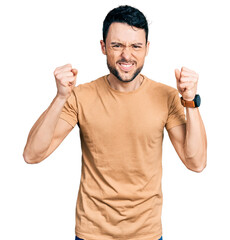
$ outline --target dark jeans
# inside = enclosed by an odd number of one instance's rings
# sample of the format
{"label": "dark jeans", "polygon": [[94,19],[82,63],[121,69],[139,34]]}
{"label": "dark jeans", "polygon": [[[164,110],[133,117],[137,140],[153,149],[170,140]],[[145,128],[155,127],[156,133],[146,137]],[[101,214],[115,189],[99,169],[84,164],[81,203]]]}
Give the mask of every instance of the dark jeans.
{"label": "dark jeans", "polygon": [[[75,240],[83,240],[85,239],[78,238],[76,235]],[[158,240],[163,240],[163,239],[162,235],[161,238]]]}

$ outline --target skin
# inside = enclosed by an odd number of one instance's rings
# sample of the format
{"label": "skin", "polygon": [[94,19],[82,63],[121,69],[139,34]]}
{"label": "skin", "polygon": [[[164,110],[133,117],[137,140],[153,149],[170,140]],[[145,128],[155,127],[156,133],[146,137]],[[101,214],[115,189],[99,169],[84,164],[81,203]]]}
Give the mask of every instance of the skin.
{"label": "skin", "polygon": [[69,97],[75,85],[78,71],[75,69],[73,69],[71,64],[67,64],[60,67],[55,68],[54,75],[55,79],[57,88],[57,93],[50,105],[42,114],[30,130],[25,148],[24,147],[23,157],[26,163],[30,164],[34,164],[39,163],[48,157],[60,144],[73,128],[70,124],[63,120],[59,118],[63,107],[65,103]]}
{"label": "skin", "polygon": [[[108,81],[111,87],[117,90],[125,92],[133,91],[139,87],[143,80],[140,73],[149,50],[149,42],[146,43],[145,34],[145,30],[135,28],[123,23],[112,23],[109,29],[106,42],[100,41],[102,53],[107,56],[107,63],[110,73],[108,77]],[[59,118],[63,107],[71,92],[76,82],[77,70],[72,68],[71,63],[66,65],[56,68],[54,72],[57,88],[57,93],[53,101],[47,109],[36,122],[30,131],[24,151],[23,156],[26,162],[31,164],[41,162],[51,154],[60,144],[73,128],[69,123]],[[169,137],[178,155],[187,168],[195,172],[200,172],[205,168],[207,160],[207,139],[204,125],[199,112],[199,108],[186,108],[186,113],[187,123],[172,128],[168,130]],[[193,100],[197,90],[198,74],[192,70],[182,66],[181,71],[175,68],[175,75],[177,83],[177,87],[179,92],[185,100]],[[128,68],[122,67],[121,64],[132,64],[132,67]]]}
{"label": "skin", "polygon": [[[117,90],[126,92],[134,90],[138,88],[142,82],[142,78],[139,72],[140,72],[143,67],[145,59],[148,53],[150,41],[146,42],[145,32],[144,29],[137,29],[139,28],[129,26],[128,24],[115,22],[110,25],[108,33],[105,44],[103,40],[100,41],[102,53],[107,56],[107,65],[110,71],[108,78],[109,83],[113,88]],[[122,69],[119,63],[133,64],[132,70],[127,71]],[[113,73],[116,71],[117,75]]]}
{"label": "skin", "polygon": [[186,108],[186,113],[187,123],[172,128],[168,130],[169,137],[178,155],[186,167],[190,170],[197,172],[202,172],[206,166],[207,162],[207,139],[204,125],[198,108]]}
{"label": "skin", "polygon": [[[193,171],[197,172],[201,172],[206,167],[207,161],[207,138],[205,128],[198,108],[190,108],[186,107],[186,115],[187,123],[182,125],[177,126],[173,128],[169,129],[168,133],[171,141],[174,147],[180,158],[187,168]],[[191,101],[193,100],[197,92],[197,87],[199,76],[196,72],[192,70],[182,66],[181,71],[175,68],[175,74],[178,92],[181,94],[184,100]]]}

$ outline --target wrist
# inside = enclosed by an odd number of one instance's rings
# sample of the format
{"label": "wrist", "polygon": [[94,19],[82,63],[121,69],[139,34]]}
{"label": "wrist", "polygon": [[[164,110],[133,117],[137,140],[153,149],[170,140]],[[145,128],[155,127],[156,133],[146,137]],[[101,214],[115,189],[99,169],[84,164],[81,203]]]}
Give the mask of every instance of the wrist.
{"label": "wrist", "polygon": [[183,96],[181,96],[181,100],[182,99],[186,101],[193,101],[194,100],[194,96],[193,98],[186,99],[188,98],[183,98]]}
{"label": "wrist", "polygon": [[184,97],[181,97],[181,103],[184,107],[188,108],[186,107],[191,108],[196,108],[200,106],[201,100],[200,96],[197,94],[196,94],[194,98],[195,99],[190,100],[186,100],[182,98]]}
{"label": "wrist", "polygon": [[66,96],[62,95],[58,93],[57,93],[55,97],[55,99],[59,100],[60,101],[65,101],[65,103],[68,99],[70,95]]}
{"label": "wrist", "polygon": [[59,95],[61,94],[56,94],[56,95],[54,99],[55,101],[62,105],[64,105],[68,99],[68,95],[67,97],[65,96]]}

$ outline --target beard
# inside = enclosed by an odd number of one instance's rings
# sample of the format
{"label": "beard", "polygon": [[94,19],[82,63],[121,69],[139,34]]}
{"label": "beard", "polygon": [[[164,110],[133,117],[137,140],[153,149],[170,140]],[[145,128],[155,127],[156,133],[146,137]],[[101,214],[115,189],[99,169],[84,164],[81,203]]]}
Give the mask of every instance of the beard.
{"label": "beard", "polygon": [[108,62],[108,58],[107,60],[107,65],[109,70],[116,78],[122,82],[129,82],[133,81],[136,77],[141,71],[143,67],[143,65],[136,69],[136,70],[133,74],[130,79],[126,80],[123,79],[120,75],[116,68],[111,66]]}

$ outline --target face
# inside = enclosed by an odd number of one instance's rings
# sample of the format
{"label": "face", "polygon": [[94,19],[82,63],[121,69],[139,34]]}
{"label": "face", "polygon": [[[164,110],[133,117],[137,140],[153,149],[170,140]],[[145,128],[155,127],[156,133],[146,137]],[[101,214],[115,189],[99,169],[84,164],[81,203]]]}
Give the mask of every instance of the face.
{"label": "face", "polygon": [[125,23],[119,23],[115,22],[110,25],[106,40],[106,45],[101,39],[101,45],[102,51],[107,57],[107,64],[110,71],[117,79],[123,82],[129,82],[135,79],[135,77],[139,74],[143,67],[145,58],[148,52],[149,46],[149,42],[146,43],[145,30],[131,26]]}

